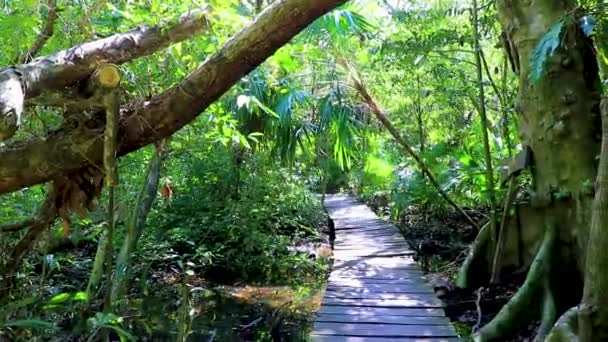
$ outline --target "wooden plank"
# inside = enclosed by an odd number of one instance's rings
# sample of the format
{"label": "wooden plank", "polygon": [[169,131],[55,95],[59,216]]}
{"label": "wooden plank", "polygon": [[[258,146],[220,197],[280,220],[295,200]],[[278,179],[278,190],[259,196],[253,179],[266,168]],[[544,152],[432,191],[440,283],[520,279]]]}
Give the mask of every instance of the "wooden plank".
{"label": "wooden plank", "polygon": [[329,286],[339,286],[362,287],[369,287],[372,285],[395,286],[414,286],[425,287],[427,286],[425,282],[418,279],[376,279],[372,278],[364,279],[358,279],[339,277],[336,276],[332,277],[330,276],[328,283]]}
{"label": "wooden plank", "polygon": [[389,308],[373,307],[341,306],[325,305],[320,308],[319,314],[331,314],[354,315],[381,316],[400,316],[431,317],[445,317],[443,309],[437,308]]}
{"label": "wooden plank", "polygon": [[406,251],[411,251],[408,245],[382,246],[367,246],[355,245],[345,246],[337,245],[333,247],[335,252],[344,252],[355,251],[364,252],[369,254],[372,253],[384,253],[391,252],[392,254],[401,252]]}
{"label": "wooden plank", "polygon": [[458,341],[456,333],[443,312],[443,304],[434,294],[417,264],[411,257],[413,252],[399,231],[397,227],[379,218],[366,206],[345,195],[333,195],[326,198],[325,206],[334,223],[336,238],[334,242],[334,265],[312,335],[312,341],[327,342],[387,342],[391,341],[450,342]]}
{"label": "wooden plank", "polygon": [[394,251],[364,250],[359,251],[357,250],[338,250],[334,252],[335,256],[340,258],[355,257],[365,258],[380,257],[393,257],[410,256],[414,254],[414,252],[409,250],[398,251]]}
{"label": "wooden plank", "polygon": [[402,241],[406,241],[403,237],[398,231],[390,229],[383,229],[385,230],[363,231],[359,232],[353,231],[349,231],[348,233],[342,234],[338,233],[335,241],[347,240],[352,239],[363,239],[372,238],[380,240],[381,239],[393,238]]}
{"label": "wooden plank", "polygon": [[419,269],[414,266],[400,266],[390,267],[378,266],[362,264],[354,264],[356,265],[342,266],[335,267],[333,272],[337,274],[344,273],[365,274],[363,275],[380,274],[384,273],[391,274],[418,274],[422,276],[424,275]]}
{"label": "wooden plank", "polygon": [[[330,336],[316,335],[314,334],[310,336],[314,342],[395,342],[395,339],[391,337],[368,337],[346,336]],[[398,342],[455,342],[460,341],[459,339],[454,337],[446,338],[429,338],[425,337],[413,338],[399,338]]]}
{"label": "wooden plank", "polygon": [[382,271],[372,268],[365,268],[361,269],[351,268],[340,268],[331,272],[330,278],[354,278],[363,280],[368,279],[397,280],[409,280],[413,279],[420,282],[425,282],[426,279],[424,275],[420,270],[412,269],[401,270],[397,269],[397,270],[386,269]]}
{"label": "wooden plank", "polygon": [[395,267],[399,268],[408,267],[412,267],[418,269],[418,265],[412,257],[408,256],[404,257],[382,258],[383,257],[375,258],[367,258],[361,259],[357,258],[349,259],[341,259],[335,260],[333,264],[333,268],[335,269],[343,267],[363,266],[378,267]]}
{"label": "wooden plank", "polygon": [[334,248],[335,251],[341,251],[360,250],[364,250],[367,252],[377,252],[392,251],[399,252],[405,250],[411,250],[409,246],[405,244],[380,246],[374,245],[359,245],[354,244],[350,245],[335,245]]}
{"label": "wooden plank", "polygon": [[394,237],[390,236],[384,237],[378,237],[369,236],[365,237],[350,237],[342,239],[334,240],[334,247],[351,244],[360,245],[370,245],[375,246],[387,244],[401,244],[406,246],[410,245],[400,237]]}
{"label": "wooden plank", "polygon": [[350,235],[363,235],[368,236],[377,235],[381,235],[384,233],[393,233],[403,237],[400,231],[396,228],[392,226],[384,225],[377,226],[371,226],[355,228],[347,229],[340,229],[341,233],[338,233],[337,238]]}
{"label": "wooden plank", "polygon": [[430,293],[400,293],[390,292],[376,293],[349,291],[326,291],[325,298],[343,299],[362,300],[383,300],[387,301],[408,300],[413,300],[423,302],[435,303],[439,306],[442,306],[441,301],[436,298],[434,294]]}
{"label": "wooden plank", "polygon": [[344,286],[332,285],[326,288],[325,292],[336,292],[360,294],[370,293],[368,294],[382,293],[435,293],[428,285],[424,284],[393,285],[388,284],[367,284],[363,287]]}
{"label": "wooden plank", "polygon": [[423,316],[411,316],[369,315],[327,314],[319,314],[317,318],[317,322],[336,323],[364,323],[410,325],[446,325],[450,324],[449,320],[445,317]]}
{"label": "wooden plank", "polygon": [[407,242],[400,233],[393,231],[380,231],[382,232],[366,233],[354,233],[343,235],[338,234],[334,242],[338,244],[343,242],[356,241],[365,241],[377,243],[379,241],[390,241]]}
{"label": "wooden plank", "polygon": [[448,325],[400,325],[378,324],[367,324],[363,323],[359,324],[347,323],[330,323],[318,322],[314,325],[313,334],[320,335],[327,335],[358,336],[363,337],[367,336],[374,337],[391,337],[395,338],[404,337],[456,337],[454,329]]}
{"label": "wooden plank", "polygon": [[388,308],[392,307],[401,308],[406,308],[410,307],[415,308],[443,308],[443,303],[434,296],[426,298],[420,298],[388,299],[374,299],[362,298],[350,299],[326,297],[323,298],[323,305],[361,306],[366,307],[381,307]]}
{"label": "wooden plank", "polygon": [[343,231],[366,232],[391,231],[400,232],[395,226],[389,224],[378,222],[374,222],[352,221],[348,222],[342,221],[334,222],[334,229],[337,231]]}

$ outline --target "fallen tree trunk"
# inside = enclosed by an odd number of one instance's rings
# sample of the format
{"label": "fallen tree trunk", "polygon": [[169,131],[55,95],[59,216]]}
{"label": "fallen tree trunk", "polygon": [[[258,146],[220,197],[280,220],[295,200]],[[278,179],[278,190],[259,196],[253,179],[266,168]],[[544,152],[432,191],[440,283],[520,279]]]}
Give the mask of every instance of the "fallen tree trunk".
{"label": "fallen tree trunk", "polygon": [[[119,135],[118,155],[123,155],[170,135],[193,120],[241,78],[257,67],[276,51],[317,18],[345,2],[347,0],[284,0],[276,2],[261,14],[256,21],[235,35],[220,49],[176,86],[144,102],[127,105],[121,109],[121,124]],[[65,128],[54,132],[45,140],[32,140],[22,143],[16,143],[0,148],[0,159],[4,165],[0,168],[0,194],[14,191],[26,187],[48,181],[61,174],[79,169],[92,163],[98,164],[102,157],[103,143],[103,124],[92,118],[81,127],[70,129]]]}

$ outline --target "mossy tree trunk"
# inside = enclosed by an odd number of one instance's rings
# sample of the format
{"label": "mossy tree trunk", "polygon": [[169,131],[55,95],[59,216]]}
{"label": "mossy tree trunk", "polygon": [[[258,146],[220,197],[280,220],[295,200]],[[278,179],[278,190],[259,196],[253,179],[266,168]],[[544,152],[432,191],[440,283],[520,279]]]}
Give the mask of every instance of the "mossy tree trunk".
{"label": "mossy tree trunk", "polygon": [[[532,150],[532,183],[530,203],[542,218],[540,226],[522,228],[545,231],[544,237],[534,245],[536,249],[549,243],[553,246],[550,252],[541,249],[530,269],[525,284],[494,320],[480,330],[475,337],[479,341],[500,340],[516,332],[526,322],[519,313],[527,313],[528,318],[540,317],[542,322],[537,340],[543,341],[559,317],[581,300],[589,229],[594,191],[593,186],[597,172],[597,156],[599,152],[599,113],[600,87],[597,64],[592,42],[574,25],[565,24],[561,39],[561,45],[545,64],[542,77],[535,82],[530,79],[531,61],[535,47],[551,26],[567,15],[572,15],[577,3],[571,0],[499,0],[497,4],[498,15],[506,37],[505,47],[520,78],[520,88],[515,107],[519,117],[521,142]],[[539,268],[535,263],[540,260],[544,266]]]}

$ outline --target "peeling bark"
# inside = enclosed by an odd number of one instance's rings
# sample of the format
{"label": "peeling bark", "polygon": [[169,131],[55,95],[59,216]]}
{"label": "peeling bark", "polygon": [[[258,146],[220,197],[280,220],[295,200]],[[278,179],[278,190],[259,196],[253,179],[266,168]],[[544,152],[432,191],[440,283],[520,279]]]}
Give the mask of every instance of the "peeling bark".
{"label": "peeling bark", "polygon": [[[118,155],[123,155],[168,136],[188,124],[241,78],[254,69],[318,17],[347,1],[345,0],[285,0],[276,2],[261,13],[255,22],[235,35],[218,51],[207,59],[203,64],[193,71],[179,84],[145,102],[126,105],[121,110],[120,140]],[[3,163],[0,173],[0,194],[9,192],[50,180],[58,175],[78,169],[91,163],[99,163],[102,157],[102,136],[103,125],[94,118],[85,123],[84,127],[61,129],[53,133],[45,140],[32,140],[0,147],[0,159]]]}

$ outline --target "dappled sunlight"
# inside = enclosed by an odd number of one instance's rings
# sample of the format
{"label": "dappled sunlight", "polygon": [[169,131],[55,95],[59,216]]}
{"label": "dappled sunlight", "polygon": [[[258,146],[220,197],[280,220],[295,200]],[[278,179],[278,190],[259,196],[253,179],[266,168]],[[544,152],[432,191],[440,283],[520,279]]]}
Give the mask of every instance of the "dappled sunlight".
{"label": "dappled sunlight", "polygon": [[287,306],[288,309],[303,312],[313,313],[318,311],[321,305],[323,294],[322,289],[303,289],[299,291],[293,288],[285,286],[274,287],[252,286],[243,286],[241,287],[225,287],[226,291],[236,298],[250,304],[264,304],[274,309]]}
{"label": "dappled sunlight", "polygon": [[350,337],[392,338],[441,337],[456,338],[456,334],[443,312],[443,304],[434,294],[416,263],[411,258],[411,251],[395,227],[385,222],[380,222],[372,211],[366,206],[355,202],[347,195],[328,196],[326,203],[336,234],[334,244],[334,263],[313,332],[313,341],[347,341]]}

